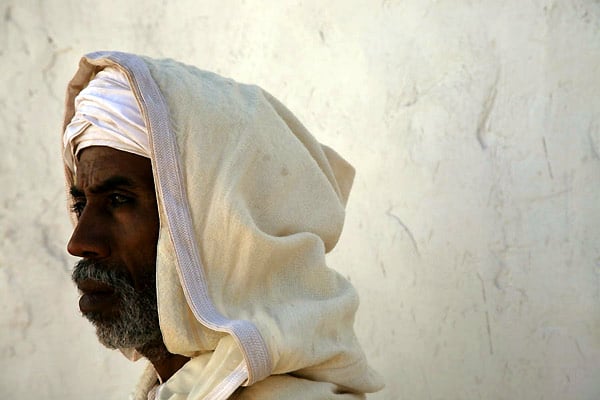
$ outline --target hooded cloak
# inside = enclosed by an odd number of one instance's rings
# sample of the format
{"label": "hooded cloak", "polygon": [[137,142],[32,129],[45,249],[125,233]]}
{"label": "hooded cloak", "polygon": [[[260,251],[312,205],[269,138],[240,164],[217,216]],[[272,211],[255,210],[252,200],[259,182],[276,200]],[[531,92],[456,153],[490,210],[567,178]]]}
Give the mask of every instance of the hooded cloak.
{"label": "hooded cloak", "polygon": [[[133,398],[146,399],[149,392],[157,399],[359,399],[383,386],[368,365],[352,328],[359,297],[349,282],[326,265],[325,255],[335,247],[343,228],[345,207],[355,170],[333,150],[318,143],[290,111],[262,88],[247,85],[167,59],[157,60],[119,52],[98,52],[85,55],[68,87],[64,129],[75,114],[74,98],[102,68],[113,67],[125,73],[140,109],[147,132],[160,219],[156,267],[159,322],[164,342],[169,351],[192,359],[158,388],[154,388],[157,376],[150,364],[142,376]],[[66,186],[72,186],[75,172],[65,159]]]}

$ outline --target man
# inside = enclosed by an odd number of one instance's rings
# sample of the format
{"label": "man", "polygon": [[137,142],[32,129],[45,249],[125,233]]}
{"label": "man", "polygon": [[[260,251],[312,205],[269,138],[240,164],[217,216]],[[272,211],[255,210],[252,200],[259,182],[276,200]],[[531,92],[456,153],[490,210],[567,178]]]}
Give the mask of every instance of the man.
{"label": "man", "polygon": [[354,173],[350,165],[330,149],[319,144],[283,105],[259,87],[245,85],[169,60],[156,60],[118,52],[98,52],[85,56],[68,88],[63,139],[66,178],[70,193],[75,227],[67,251],[81,258],[72,275],[81,293],[80,310],[96,327],[99,340],[109,348],[117,348],[134,360],[144,355],[150,362],[133,396],[138,399],[357,399],[382,387],[368,366],[352,329],[358,300],[352,285],[325,265],[325,254],[335,246],[343,227],[344,209]]}

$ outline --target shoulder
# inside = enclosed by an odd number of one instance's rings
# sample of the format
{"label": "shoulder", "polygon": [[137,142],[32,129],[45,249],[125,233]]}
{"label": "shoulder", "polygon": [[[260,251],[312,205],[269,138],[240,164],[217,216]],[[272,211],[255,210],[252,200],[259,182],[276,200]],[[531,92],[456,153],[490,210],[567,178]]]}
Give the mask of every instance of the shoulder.
{"label": "shoulder", "polygon": [[262,381],[256,383],[249,387],[243,387],[237,390],[230,398],[230,400],[276,400],[283,399],[292,400],[296,399],[311,400],[363,400],[366,398],[364,394],[352,393],[345,391],[337,385],[327,382],[318,382],[300,378],[289,375],[273,375]]}

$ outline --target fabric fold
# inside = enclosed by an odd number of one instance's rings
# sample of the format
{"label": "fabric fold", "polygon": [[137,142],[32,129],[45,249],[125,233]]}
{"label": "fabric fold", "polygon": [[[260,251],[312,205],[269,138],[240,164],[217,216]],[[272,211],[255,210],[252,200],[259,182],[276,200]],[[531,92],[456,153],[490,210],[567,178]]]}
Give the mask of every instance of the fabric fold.
{"label": "fabric fold", "polygon": [[[157,290],[160,327],[167,350],[193,359],[157,392],[169,399],[211,398],[204,385],[209,385],[216,399],[231,390],[227,380],[248,386],[236,390],[229,398],[294,399],[359,399],[383,386],[369,366],[353,330],[358,294],[347,280],[327,265],[326,254],[336,246],[343,228],[345,210],[354,175],[354,168],[333,150],[320,144],[287,108],[259,86],[247,85],[171,60],[159,60],[118,52],[99,52],[86,55],[68,89],[65,127],[74,115],[74,99],[96,74],[107,68],[116,68],[124,74],[139,106],[147,131],[161,224],[157,250]],[[65,155],[67,186],[73,182],[73,172]],[[138,388],[138,397],[152,389],[148,380]],[[179,386],[189,375],[196,384]]]}

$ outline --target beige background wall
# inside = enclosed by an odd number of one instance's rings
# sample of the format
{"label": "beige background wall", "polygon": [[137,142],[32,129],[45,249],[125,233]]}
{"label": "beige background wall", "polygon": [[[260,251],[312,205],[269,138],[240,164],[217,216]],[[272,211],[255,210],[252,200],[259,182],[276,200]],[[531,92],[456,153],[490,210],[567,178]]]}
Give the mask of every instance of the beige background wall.
{"label": "beige background wall", "polygon": [[358,174],[349,204],[346,230],[329,263],[354,281],[363,299],[355,327],[374,367],[384,376],[388,387],[371,399],[600,399],[600,49],[600,2],[591,0],[458,0],[220,1],[214,0],[158,1],[0,0],[0,397],[15,399],[124,399],[141,367],[98,345],[91,327],[77,314],[77,296],[68,276],[73,260],[64,253],[70,229],[65,209],[59,146],[63,91],[82,53],[104,48],[175,58],[243,81],[260,84],[286,103],[321,141],[334,147],[357,167]]}

